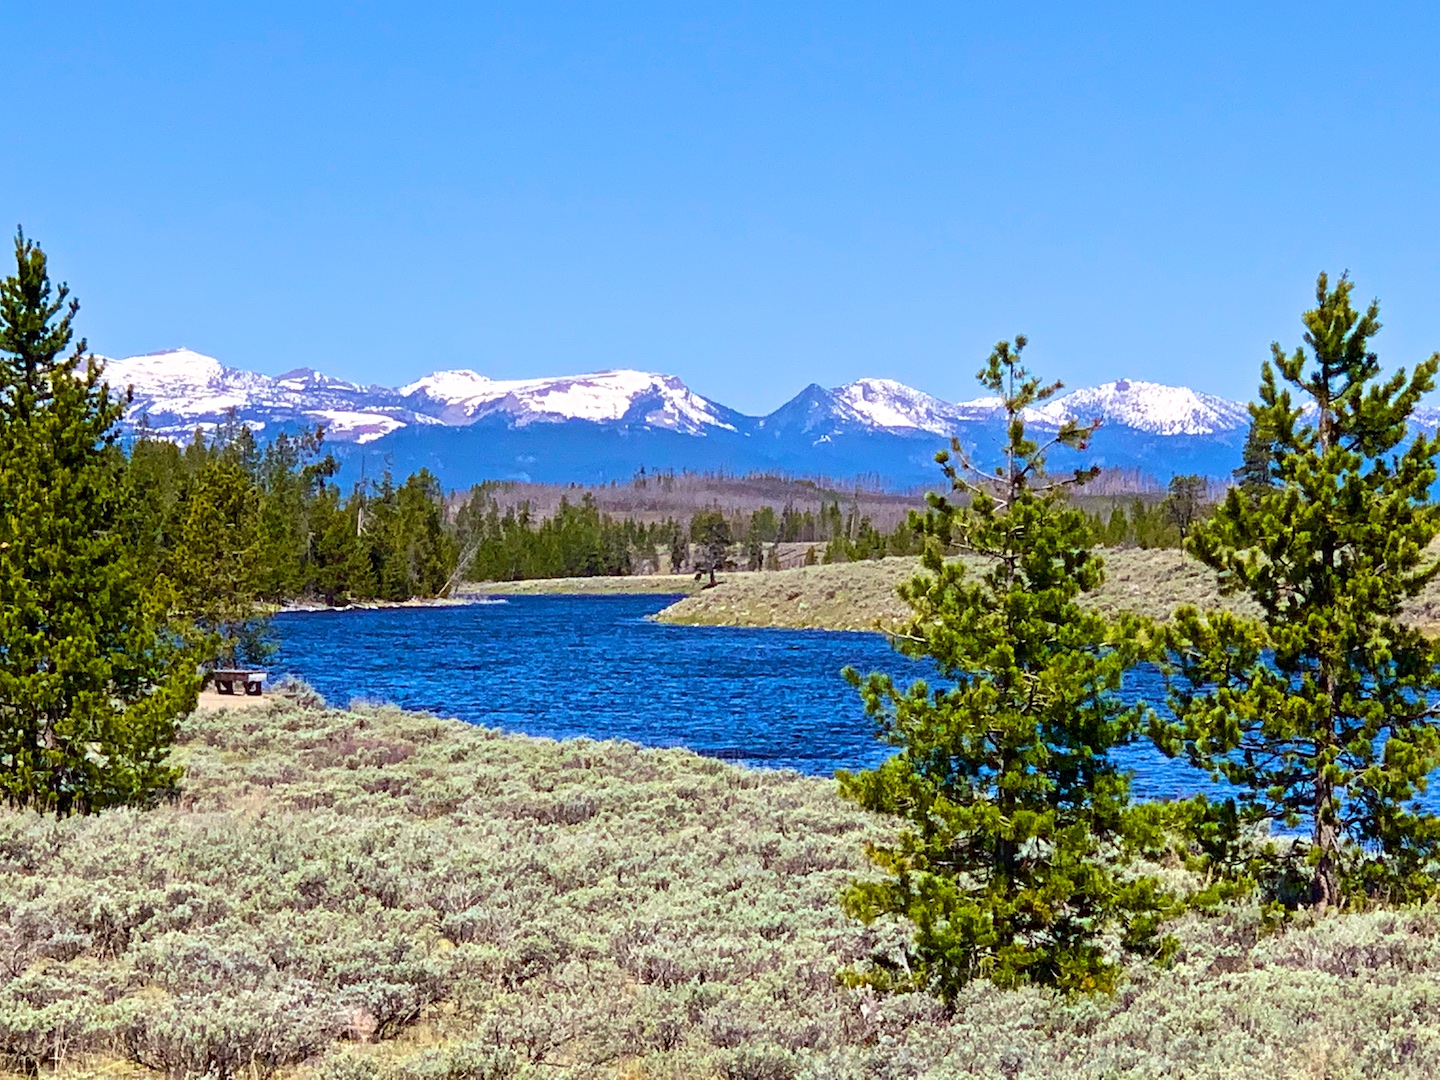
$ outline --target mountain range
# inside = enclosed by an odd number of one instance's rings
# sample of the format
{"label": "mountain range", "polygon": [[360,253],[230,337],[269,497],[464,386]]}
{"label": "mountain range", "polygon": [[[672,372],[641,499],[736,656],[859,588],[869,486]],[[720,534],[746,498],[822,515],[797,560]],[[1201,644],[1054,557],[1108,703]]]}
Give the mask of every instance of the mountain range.
{"label": "mountain range", "polygon": [[[355,384],[303,367],[275,377],[238,369],[186,348],[118,359],[101,358],[111,387],[131,389],[126,427],[181,441],[235,418],[263,436],[321,426],[346,478],[388,469],[403,476],[424,465],[452,489],[489,479],[590,483],[628,480],[639,470],[775,471],[837,479],[863,478],[886,486],[907,487],[936,481],[935,452],[956,437],[979,464],[992,463],[1003,440],[997,400],[990,397],[951,403],[891,380],[867,378],[829,389],[813,383],[766,417],[748,416],[695,393],[674,376],[627,370],[523,380],[495,380],[468,370],[440,371],[398,388]],[[1056,452],[1051,464],[1060,468],[1086,462],[1141,471],[1162,480],[1181,472],[1226,477],[1238,464],[1249,418],[1246,405],[1179,387],[1122,379],[1058,396],[1026,416],[1033,428],[1053,431],[1066,418],[1103,423],[1084,455]],[[1440,421],[1440,410],[1428,409],[1416,419],[1431,429]]]}

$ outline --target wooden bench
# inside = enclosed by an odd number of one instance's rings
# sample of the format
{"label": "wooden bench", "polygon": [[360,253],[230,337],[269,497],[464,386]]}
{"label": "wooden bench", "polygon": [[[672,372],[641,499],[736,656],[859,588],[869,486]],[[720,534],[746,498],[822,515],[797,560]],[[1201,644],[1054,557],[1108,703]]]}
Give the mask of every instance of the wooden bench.
{"label": "wooden bench", "polygon": [[212,672],[212,678],[217,692],[224,694],[235,694],[238,687],[245,695],[256,696],[261,695],[266,674],[262,671],[241,669],[218,669]]}

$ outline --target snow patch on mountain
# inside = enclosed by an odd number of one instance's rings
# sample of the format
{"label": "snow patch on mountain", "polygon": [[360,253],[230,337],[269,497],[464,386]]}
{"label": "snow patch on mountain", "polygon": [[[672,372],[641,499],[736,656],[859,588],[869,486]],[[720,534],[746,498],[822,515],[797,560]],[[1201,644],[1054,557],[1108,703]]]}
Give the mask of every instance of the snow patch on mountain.
{"label": "snow patch on mountain", "polygon": [[498,383],[470,369],[438,371],[399,388],[398,392],[401,396],[408,397],[422,393],[434,401],[444,403],[460,403],[486,396]]}
{"label": "snow patch on mountain", "polygon": [[1250,419],[1247,405],[1184,388],[1136,380],[1122,379],[1096,387],[1079,390],[1056,399],[1032,411],[1036,418],[1056,424],[1072,419],[1083,423],[1096,419],[1157,435],[1208,435],[1237,430],[1248,425]]}
{"label": "snow patch on mountain", "polygon": [[422,419],[404,406],[392,389],[359,386],[303,367],[276,378],[225,366],[215,358],[184,348],[119,359],[97,358],[103,365],[106,382],[117,391],[128,389],[134,394],[125,419],[132,425],[146,424],[154,434],[177,439],[185,439],[197,429],[211,430],[233,417],[257,431],[287,423],[294,427],[324,426],[331,437],[339,441],[368,442]]}
{"label": "snow patch on mountain", "polygon": [[376,413],[341,410],[309,410],[304,414],[324,427],[328,438],[360,444],[369,443],[405,426],[405,422],[395,417]]}
{"label": "snow patch on mountain", "polygon": [[[1143,381],[1122,379],[1096,387],[1078,390],[1023,412],[1026,422],[1052,428],[1070,419],[1083,423],[1098,419],[1106,423],[1156,435],[1206,435],[1232,431],[1249,425],[1247,405],[1179,387]],[[889,380],[865,379],[836,390],[849,408],[874,425],[891,429],[908,428],[951,436],[962,423],[992,420],[1001,415],[1003,404],[998,396],[987,396],[950,404]],[[850,388],[864,388],[863,394]]]}
{"label": "snow patch on mountain", "polygon": [[384,387],[364,386],[345,380],[337,379],[310,368],[298,368],[275,377],[275,381],[279,386],[296,393],[335,392],[366,395],[393,396],[395,392]]}
{"label": "snow patch on mountain", "polygon": [[274,381],[265,376],[226,367],[215,358],[183,348],[116,360],[102,358],[107,382],[116,390],[133,386],[135,401],[132,410],[181,415],[223,414],[228,409],[275,403]]}
{"label": "snow patch on mountain", "polygon": [[406,400],[421,398],[442,408],[441,416],[449,423],[472,422],[494,414],[505,414],[519,427],[535,422],[574,420],[607,423],[636,418],[651,426],[697,435],[712,427],[735,431],[715,404],[693,393],[676,377],[625,369],[583,375],[517,380],[493,380],[469,370],[440,371],[399,389]]}
{"label": "snow patch on mountain", "polygon": [[962,418],[956,406],[893,380],[873,378],[864,378],[831,390],[835,399],[849,409],[854,419],[871,426],[894,430],[908,429],[922,431],[948,437],[954,432],[956,422]]}

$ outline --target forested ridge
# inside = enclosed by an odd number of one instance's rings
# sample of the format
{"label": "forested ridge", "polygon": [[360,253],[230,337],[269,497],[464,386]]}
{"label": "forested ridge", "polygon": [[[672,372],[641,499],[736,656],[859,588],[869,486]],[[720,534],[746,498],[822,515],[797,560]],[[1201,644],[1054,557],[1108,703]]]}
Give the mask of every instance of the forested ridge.
{"label": "forested ridge", "polygon": [[[883,532],[855,500],[844,506],[840,497],[821,497],[816,508],[764,505],[749,512],[715,504],[657,520],[603,513],[589,489],[565,490],[544,514],[503,499],[505,484],[481,484],[464,494],[446,493],[425,469],[399,482],[386,472],[345,489],[336,481],[337,463],[325,450],[323,429],[297,435],[282,433],[262,442],[248,427],[238,424],[195,434],[185,446],[140,433],[125,452],[125,534],[148,572],[176,583],[195,610],[214,620],[227,603],[237,615],[246,604],[392,602],[440,596],[462,581],[497,581],[719,570],[774,570],[801,563],[849,562],[919,552],[915,526],[903,516]],[[1164,502],[1134,496],[1097,499],[1086,519],[1093,542],[1110,546],[1173,547],[1180,543],[1170,495]],[[659,478],[637,476],[632,487],[662,482]]]}

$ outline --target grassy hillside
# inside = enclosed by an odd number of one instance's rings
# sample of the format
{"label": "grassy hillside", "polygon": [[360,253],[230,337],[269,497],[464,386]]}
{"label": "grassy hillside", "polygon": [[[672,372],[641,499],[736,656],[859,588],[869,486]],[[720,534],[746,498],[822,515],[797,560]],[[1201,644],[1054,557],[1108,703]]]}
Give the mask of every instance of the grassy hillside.
{"label": "grassy hillside", "polygon": [[871,932],[842,918],[834,899],[843,882],[864,870],[861,848],[881,827],[835,799],[832,783],[621,744],[530,740],[388,709],[344,713],[288,700],[246,711],[201,711],[185,725],[181,755],[189,770],[181,800],[154,810],[56,822],[26,813],[0,812],[0,954],[9,976],[0,991],[0,1050],[17,1073],[37,1065],[65,1076],[286,1076],[329,1080],[542,1077],[690,1078],[1123,1077],[1432,1076],[1440,1069],[1440,917],[1434,911],[1361,913],[1261,936],[1250,910],[1178,926],[1183,949],[1172,970],[1136,967],[1115,997],[1073,1001],[975,986],[949,1017],[924,995],[879,999],[838,987],[835,969],[898,940],[896,929]]}

